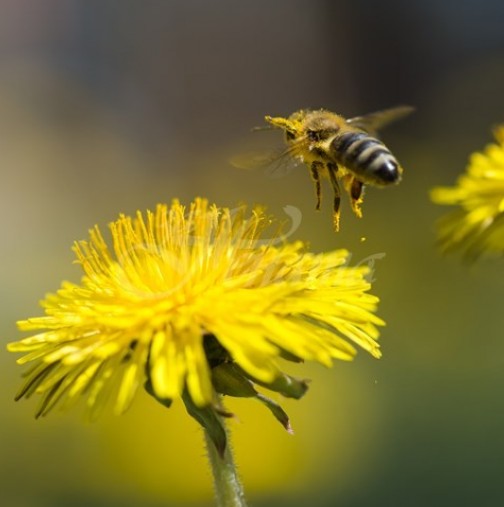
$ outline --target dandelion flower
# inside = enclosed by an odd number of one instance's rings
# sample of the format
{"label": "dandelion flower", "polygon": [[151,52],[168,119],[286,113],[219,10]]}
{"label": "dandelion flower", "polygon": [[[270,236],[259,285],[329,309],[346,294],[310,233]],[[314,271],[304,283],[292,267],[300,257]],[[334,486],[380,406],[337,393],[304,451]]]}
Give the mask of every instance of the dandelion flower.
{"label": "dandelion flower", "polygon": [[17,362],[32,364],[17,398],[28,397],[35,393],[41,396],[37,416],[47,414],[57,405],[67,406],[82,398],[92,413],[112,399],[116,412],[121,413],[129,406],[136,392],[143,386],[158,400],[169,406],[172,400],[182,398],[190,414],[206,427],[211,426],[215,413],[227,415],[219,404],[219,394],[258,398],[288,429],[288,418],[278,405],[255,390],[256,384],[294,398],[300,398],[307,389],[307,382],[284,374],[281,368],[285,360],[316,361],[330,367],[333,359],[351,360],[357,345],[379,358],[378,327],[384,323],[374,314],[379,299],[369,293],[368,266],[348,267],[348,251],[342,250],[319,254],[308,253],[301,242],[288,243],[285,238],[260,239],[271,226],[271,220],[258,208],[248,215],[245,206],[233,211],[211,205],[204,199],[196,199],[187,209],[175,200],[171,206],[158,205],[155,212],[137,213],[135,218],[122,215],[110,225],[113,245],[109,247],[97,227],[91,230],[89,241],[76,242],[73,249],[84,273],[80,284],[64,282],[56,294],[49,294],[42,303],[46,315],[19,321],[19,329],[37,334],[8,345],[9,351],[26,353]]}
{"label": "dandelion flower", "polygon": [[443,217],[439,222],[438,232],[440,244],[443,251],[461,250],[466,258],[473,260],[485,253],[504,253],[504,125],[500,125],[494,132],[496,142],[487,146],[483,153],[474,153],[471,157],[465,173],[459,177],[456,187],[436,187],[431,192],[431,198],[436,204],[460,206],[459,208]]}

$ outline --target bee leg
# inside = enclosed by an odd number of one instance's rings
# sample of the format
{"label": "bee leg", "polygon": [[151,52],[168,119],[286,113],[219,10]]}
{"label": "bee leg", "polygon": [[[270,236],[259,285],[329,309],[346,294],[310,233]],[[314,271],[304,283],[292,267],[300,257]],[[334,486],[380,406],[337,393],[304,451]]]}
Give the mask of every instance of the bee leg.
{"label": "bee leg", "polygon": [[311,175],[313,180],[315,184],[317,202],[316,206],[316,210],[319,211],[321,206],[321,185],[319,171],[322,165],[320,162],[313,162],[311,165]]}
{"label": "bee leg", "polygon": [[340,212],[340,203],[341,199],[340,194],[340,188],[337,179],[336,175],[338,168],[335,164],[327,163],[327,168],[329,175],[334,194],[333,209],[333,225],[336,232],[340,231],[339,230]]}
{"label": "bee leg", "polygon": [[363,202],[363,196],[364,184],[356,178],[351,178],[349,185],[349,193],[351,200],[351,205],[352,209],[357,217],[362,218],[362,213],[361,206]]}

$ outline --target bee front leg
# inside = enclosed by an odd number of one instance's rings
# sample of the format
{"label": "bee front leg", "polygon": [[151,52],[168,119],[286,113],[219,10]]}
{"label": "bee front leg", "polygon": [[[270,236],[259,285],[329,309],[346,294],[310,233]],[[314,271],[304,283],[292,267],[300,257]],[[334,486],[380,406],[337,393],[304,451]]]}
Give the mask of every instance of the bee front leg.
{"label": "bee front leg", "polygon": [[312,178],[315,184],[317,202],[316,205],[316,210],[319,211],[321,206],[321,187],[320,176],[319,172],[322,168],[322,163],[314,161],[311,165],[310,169]]}
{"label": "bee front leg", "polygon": [[334,194],[333,209],[333,225],[336,232],[340,231],[339,230],[340,212],[340,203],[341,201],[339,184],[337,180],[336,174],[338,169],[337,165],[331,163],[327,163],[327,168],[329,175]]}

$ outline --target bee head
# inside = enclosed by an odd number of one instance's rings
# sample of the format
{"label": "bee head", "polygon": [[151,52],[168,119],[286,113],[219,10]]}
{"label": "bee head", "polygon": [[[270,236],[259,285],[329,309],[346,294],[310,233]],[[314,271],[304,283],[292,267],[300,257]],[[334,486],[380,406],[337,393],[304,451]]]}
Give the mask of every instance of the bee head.
{"label": "bee head", "polygon": [[312,111],[307,117],[304,126],[304,134],[310,142],[315,143],[323,142],[334,136],[341,128],[335,118],[338,118],[333,114],[322,110],[320,111]]}
{"label": "bee head", "polygon": [[299,137],[302,130],[300,122],[289,118],[277,117],[266,116],[265,121],[275,128],[279,128],[284,130],[286,137],[287,141],[291,141]]}

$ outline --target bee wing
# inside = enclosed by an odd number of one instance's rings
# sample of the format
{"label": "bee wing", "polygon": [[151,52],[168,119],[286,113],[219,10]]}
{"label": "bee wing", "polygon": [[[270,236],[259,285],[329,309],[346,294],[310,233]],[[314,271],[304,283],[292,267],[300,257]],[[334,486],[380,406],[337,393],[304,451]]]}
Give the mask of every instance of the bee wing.
{"label": "bee wing", "polygon": [[232,166],[239,169],[251,170],[265,168],[269,166],[279,158],[277,154],[273,151],[249,151],[233,156],[229,161]]}
{"label": "bee wing", "polygon": [[284,176],[290,172],[299,162],[291,156],[289,149],[281,150],[259,151],[252,151],[240,154],[230,159],[231,165],[239,169],[251,170],[256,169],[263,169],[268,176],[272,178],[279,178]]}
{"label": "bee wing", "polygon": [[378,130],[386,126],[411,114],[416,109],[411,106],[399,106],[392,108],[375,112],[370,114],[353,118],[347,120],[347,123],[352,126],[363,130],[373,135],[376,135]]}

